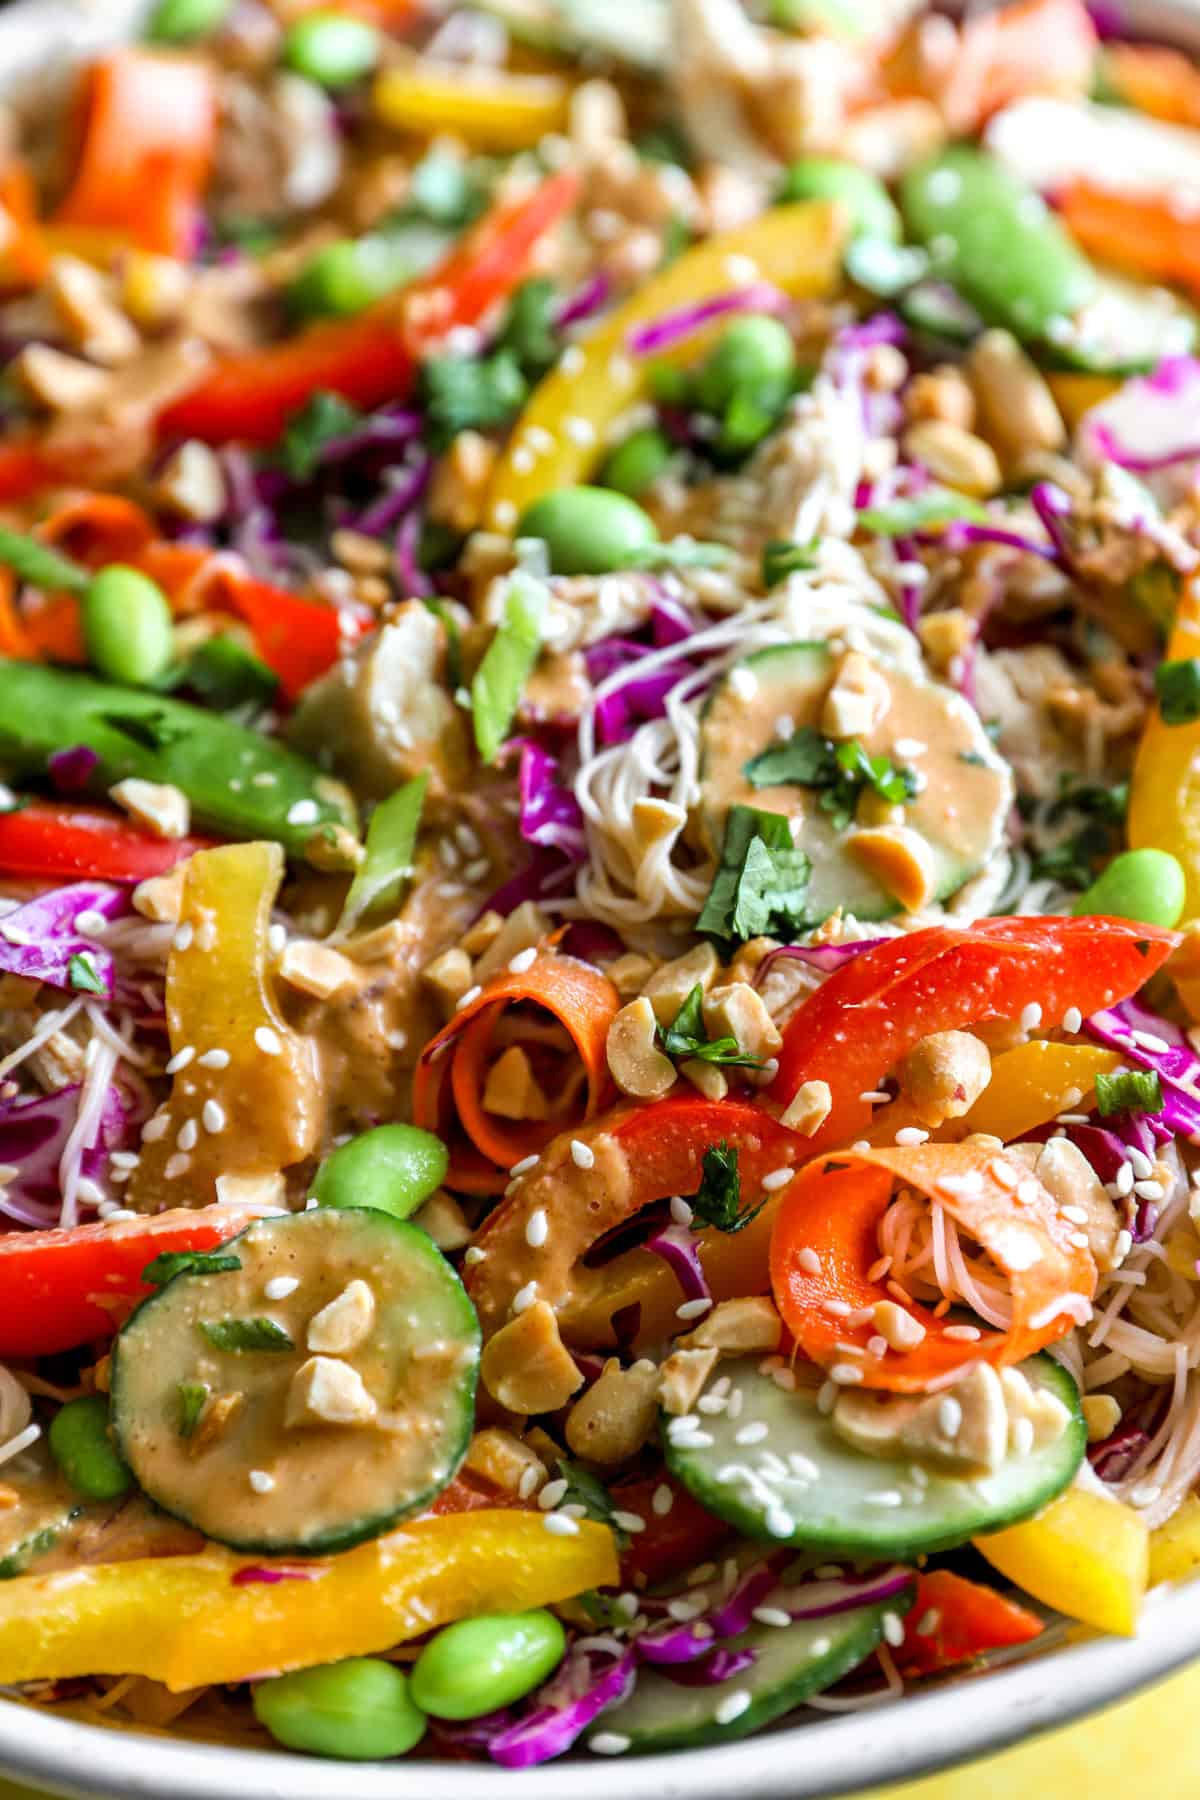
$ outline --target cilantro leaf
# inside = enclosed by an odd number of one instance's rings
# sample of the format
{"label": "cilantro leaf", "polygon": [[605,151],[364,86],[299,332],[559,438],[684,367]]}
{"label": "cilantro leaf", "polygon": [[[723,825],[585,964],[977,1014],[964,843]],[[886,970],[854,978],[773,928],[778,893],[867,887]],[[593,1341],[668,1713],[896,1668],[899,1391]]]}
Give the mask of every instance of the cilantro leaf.
{"label": "cilantro leaf", "polygon": [[836,778],[837,767],[834,745],[810,724],[797,729],[786,742],[774,744],[747,761],[743,771],[754,788],[787,784],[822,787],[832,785]]}
{"label": "cilantro leaf", "polygon": [[727,1234],[733,1234],[745,1228],[765,1206],[765,1196],[757,1206],[742,1208],[738,1150],[723,1140],[703,1153],[701,1187],[689,1201],[694,1218]]}
{"label": "cilantro leaf", "polygon": [[805,925],[805,898],[812,867],[807,855],[794,847],[789,821],[785,816],[737,804],[729,810],[719,867],[696,925],[699,933],[722,940],[745,940],[771,929],[788,938]]}
{"label": "cilantro leaf", "polygon": [[180,1382],[178,1386],[179,1413],[178,1418],[178,1435],[189,1440],[194,1434],[211,1391],[206,1384],[194,1382]]}
{"label": "cilantro leaf", "polygon": [[709,1038],[703,1018],[703,988],[698,982],[684,1001],[671,1025],[658,1031],[664,1053],[675,1059],[697,1060],[727,1066],[762,1067],[760,1061],[741,1052],[736,1037]]}
{"label": "cilantro leaf", "polygon": [[1191,657],[1165,661],[1159,664],[1155,673],[1155,690],[1163,723],[1168,726],[1188,724],[1200,717],[1200,658]]}
{"label": "cilantro leaf", "polygon": [[555,284],[548,279],[535,277],[526,280],[514,292],[496,340],[496,348],[510,352],[523,374],[531,380],[539,379],[555,362],[559,353],[560,335],[555,323],[558,311],[558,299]]}
{"label": "cilantro leaf", "polygon": [[766,545],[762,554],[762,574],[763,584],[768,590],[774,588],[794,572],[811,570],[816,567],[818,540],[814,539],[805,545],[788,540],[773,540]]}
{"label": "cilantro leaf", "polygon": [[248,1316],[199,1321],[199,1327],[202,1333],[216,1349],[232,1352],[285,1352],[293,1350],[295,1346],[289,1334],[271,1318],[262,1316]]}
{"label": "cilantro leaf", "polygon": [[162,1286],[181,1273],[212,1274],[239,1270],[242,1265],[238,1257],[229,1253],[178,1251],[161,1253],[142,1270],[143,1283]]}
{"label": "cilantro leaf", "polygon": [[1159,1075],[1156,1071],[1122,1070],[1110,1074],[1096,1073],[1095,1088],[1098,1112],[1103,1116],[1124,1112],[1157,1113],[1161,1111],[1164,1103]]}
{"label": "cilantro leaf", "polygon": [[91,579],[89,572],[36,538],[5,528],[0,528],[0,563],[10,568],[20,580],[47,591],[82,593]]}
{"label": "cilantro leaf", "polygon": [[319,389],[288,421],[280,446],[280,458],[287,473],[296,481],[308,482],[316,472],[326,445],[349,432],[362,419],[359,410],[332,392]]}
{"label": "cilantro leaf", "polygon": [[96,970],[94,958],[89,952],[81,952],[70,957],[68,964],[68,978],[71,989],[104,995],[108,992],[106,986]]}
{"label": "cilantro leaf", "polygon": [[836,745],[811,726],[802,726],[785,743],[771,746],[746,763],[743,771],[754,787],[793,784],[823,789],[820,806],[830,814],[837,830],[850,823],[860,793],[867,788],[892,805],[901,804],[919,793],[918,773],[905,765],[895,765],[883,754],[871,756],[856,738]]}
{"label": "cilantro leaf", "polygon": [[429,424],[429,441],[435,449],[445,449],[460,432],[469,429],[484,431],[506,425],[524,403],[529,386],[511,349],[503,348],[484,358],[448,354],[432,357],[424,363],[421,374],[422,397]]}
{"label": "cilantro leaf", "polygon": [[615,1508],[609,1492],[598,1478],[579,1464],[566,1458],[557,1458],[558,1476],[568,1484],[559,1505],[578,1505],[583,1507],[587,1517],[607,1526],[613,1531],[621,1547],[628,1542],[627,1536],[615,1523]]}

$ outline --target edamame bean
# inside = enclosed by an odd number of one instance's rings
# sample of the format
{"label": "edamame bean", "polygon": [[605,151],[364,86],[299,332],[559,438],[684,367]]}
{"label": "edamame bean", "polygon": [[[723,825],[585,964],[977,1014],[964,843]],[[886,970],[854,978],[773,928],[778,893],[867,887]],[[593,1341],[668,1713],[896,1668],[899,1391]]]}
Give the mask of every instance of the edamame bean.
{"label": "edamame bean", "polygon": [[108,1431],[109,1407],[105,1395],[93,1394],[75,1399],[63,1405],[49,1426],[48,1439],[51,1452],[70,1485],[85,1498],[92,1500],[117,1499],[134,1485],[133,1475],[115,1448]]}
{"label": "edamame bean", "polygon": [[984,151],[956,145],[911,168],[901,185],[901,209],[912,234],[930,247],[935,274],[949,281],[992,322],[1006,325],[1023,341],[1051,336],[1095,293],[1096,277],[1092,267],[1039,196]]}
{"label": "edamame bean", "polygon": [[377,1658],[361,1657],[293,1672],[257,1683],[252,1694],[254,1713],[276,1741],[290,1749],[347,1760],[370,1760],[401,1756],[416,1746],[424,1735],[427,1718],[414,1702],[405,1675],[391,1663]]}
{"label": "edamame bean", "polygon": [[214,31],[223,23],[231,8],[232,0],[160,0],[147,25],[146,34],[151,41],[167,43],[178,43],[190,41]]}
{"label": "edamame bean", "polygon": [[766,314],[748,314],[730,323],[704,362],[695,380],[695,397],[704,410],[721,415],[737,395],[744,393],[754,398],[785,387],[794,377],[796,362],[795,349],[789,332],[780,321]]}
{"label": "edamame bean", "polygon": [[609,453],[601,467],[598,479],[603,486],[635,499],[649,488],[665,470],[671,459],[672,447],[665,435],[655,427],[648,426],[634,432]]}
{"label": "edamame bean", "polygon": [[354,84],[371,72],[379,57],[379,32],[366,21],[330,10],[309,13],[295,21],[286,34],[282,52],[284,62],[297,73],[327,89],[340,89]]}
{"label": "edamame bean", "polygon": [[337,240],[314,253],[288,287],[288,301],[294,312],[304,316],[345,316],[357,313],[403,285],[435,260],[447,241],[444,231],[419,225],[401,234],[371,233],[356,239]]}
{"label": "edamame bean", "polygon": [[89,659],[98,672],[113,680],[131,686],[145,686],[165,670],[171,659],[173,644],[171,610],[159,586],[137,570],[117,563],[100,570],[91,580],[82,599],[82,625]]}
{"label": "edamame bean", "polygon": [[555,1615],[543,1609],[519,1614],[497,1614],[462,1620],[444,1628],[422,1649],[410,1676],[412,1695],[423,1710],[438,1718],[462,1720],[478,1717],[515,1701],[543,1682],[564,1657],[565,1629]]}
{"label": "edamame bean", "polygon": [[321,1207],[363,1207],[387,1212],[400,1219],[410,1217],[444,1180],[448,1166],[448,1151],[438,1136],[411,1125],[398,1123],[372,1128],[333,1152],[321,1163],[311,1192]]}
{"label": "edamame bean", "polygon": [[1119,853],[1074,905],[1074,915],[1112,916],[1163,927],[1173,927],[1183,914],[1186,901],[1186,879],[1179,861],[1169,853],[1153,847]]}
{"label": "edamame bean", "polygon": [[656,543],[659,535],[651,518],[635,501],[603,487],[582,485],[545,494],[525,509],[515,535],[545,540],[552,572],[564,575],[613,572],[627,565],[627,557]]}
{"label": "edamame bean", "polygon": [[785,173],[776,200],[782,202],[826,199],[840,203],[850,216],[854,235],[899,242],[902,236],[902,225],[899,213],[882,182],[868,171],[852,163],[835,158],[813,156],[793,163]]}

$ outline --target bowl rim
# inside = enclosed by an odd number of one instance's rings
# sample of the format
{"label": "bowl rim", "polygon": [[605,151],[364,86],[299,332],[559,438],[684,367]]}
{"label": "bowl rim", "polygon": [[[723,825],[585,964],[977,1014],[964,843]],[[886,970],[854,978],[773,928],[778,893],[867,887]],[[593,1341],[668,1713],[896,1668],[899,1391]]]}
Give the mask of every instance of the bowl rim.
{"label": "bowl rim", "polygon": [[[1193,1583],[1161,1586],[1149,1595],[1136,1637],[1076,1633],[1068,1646],[902,1696],[901,1701],[839,1715],[814,1716],[759,1736],[701,1749],[547,1764],[520,1772],[522,1800],[612,1800],[617,1766],[622,1800],[823,1800],[922,1776],[999,1751],[1134,1695],[1200,1655],[1200,1612]],[[0,1697],[0,1773],[74,1800],[220,1800],[253,1793],[257,1800],[494,1800],[507,1773],[491,1766],[410,1758],[390,1763],[340,1762],[87,1724]],[[149,0],[16,0],[0,13],[0,90],[63,68],[104,44],[132,33]],[[1200,0],[1128,0],[1129,23],[1137,34],[1200,50]]]}

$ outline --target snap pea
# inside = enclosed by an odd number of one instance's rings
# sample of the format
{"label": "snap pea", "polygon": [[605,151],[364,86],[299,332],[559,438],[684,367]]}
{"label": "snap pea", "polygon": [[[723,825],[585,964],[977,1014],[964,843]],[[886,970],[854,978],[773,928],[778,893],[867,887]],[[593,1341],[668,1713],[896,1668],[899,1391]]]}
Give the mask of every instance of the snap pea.
{"label": "snap pea", "polygon": [[602,487],[582,485],[545,494],[524,510],[515,535],[542,539],[546,544],[552,572],[564,575],[613,572],[625,566],[630,555],[658,541],[657,529],[648,514],[630,498]]}
{"label": "snap pea", "polygon": [[1153,847],[1119,853],[1076,902],[1073,910],[1076,915],[1112,916],[1168,928],[1173,927],[1182,916],[1186,900],[1186,879],[1179,861],[1169,853]]}
{"label": "snap pea", "polygon": [[143,686],[158,678],[170,664],[173,644],[172,616],[167,600],[158,585],[136,569],[113,563],[93,576],[82,597],[81,616],[85,642],[90,662],[101,675],[126,685]]}
{"label": "snap pea", "polygon": [[49,1426],[48,1440],[51,1453],[71,1486],[88,1500],[108,1500],[120,1497],[134,1485],[133,1475],[113,1444],[108,1432],[109,1408],[105,1395],[92,1394],[69,1401],[61,1407]]}
{"label": "snap pea", "polygon": [[773,395],[792,381],[797,357],[790,333],[778,319],[766,314],[747,314],[730,322],[700,368],[695,379],[695,396],[702,409],[720,415],[741,394],[755,401],[764,395]]}
{"label": "snap pea", "polygon": [[854,164],[837,158],[812,156],[793,163],[786,171],[775,198],[777,203],[824,199],[840,203],[849,215],[854,235],[898,243],[903,235],[900,216],[883,183],[872,173]]}
{"label": "snap pea", "polygon": [[449,1160],[445,1145],[433,1134],[408,1124],[396,1123],[372,1128],[331,1153],[320,1165],[311,1194],[323,1207],[376,1209],[404,1220],[416,1211],[445,1178]]}
{"label": "snap pea", "polygon": [[644,493],[665,470],[671,459],[672,447],[665,435],[654,426],[646,426],[634,432],[611,451],[602,464],[597,479],[601,485],[634,499]]}
{"label": "snap pea", "polygon": [[563,1626],[554,1614],[542,1609],[519,1614],[496,1614],[461,1620],[439,1631],[423,1649],[411,1671],[412,1695],[424,1711],[438,1718],[461,1720],[475,1718],[512,1703],[538,1686],[561,1661],[566,1646]]}
{"label": "snap pea", "polygon": [[340,89],[354,84],[369,74],[379,58],[380,42],[378,30],[366,21],[330,9],[309,13],[294,22],[285,36],[282,52],[283,61],[297,73],[327,89]]}
{"label": "snap pea", "polygon": [[159,0],[146,26],[146,36],[150,41],[162,43],[179,43],[188,42],[214,31],[221,26],[231,9],[233,0]]}
{"label": "snap pea", "polygon": [[391,1663],[378,1658],[361,1657],[301,1670],[258,1682],[253,1691],[252,1702],[256,1717],[277,1741],[289,1749],[347,1760],[371,1760],[401,1756],[416,1746],[424,1735],[427,1720],[414,1702],[405,1675]]}
{"label": "snap pea", "polygon": [[984,151],[956,145],[915,166],[904,177],[901,188],[901,209],[911,233],[931,249],[934,272],[957,287],[990,322],[1005,325],[1023,340],[1051,338],[1095,293],[1096,278],[1092,267],[1036,193]]}
{"label": "snap pea", "polygon": [[268,838],[279,842],[293,855],[327,866],[344,866],[353,853],[346,836],[357,824],[351,795],[304,758],[237,722],[163,694],[114,686],[87,676],[38,664],[0,659],[0,764],[16,775],[43,775],[49,754],[77,745],[93,750],[98,760],[89,777],[90,788],[102,798],[113,785],[129,777],[176,786],[190,799],[194,823],[233,838]]}

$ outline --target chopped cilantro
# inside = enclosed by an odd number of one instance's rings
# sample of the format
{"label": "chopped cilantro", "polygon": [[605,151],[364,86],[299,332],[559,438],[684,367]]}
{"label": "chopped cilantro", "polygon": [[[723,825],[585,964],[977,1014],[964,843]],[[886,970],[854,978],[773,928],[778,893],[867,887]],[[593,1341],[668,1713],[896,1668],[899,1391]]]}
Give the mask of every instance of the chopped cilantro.
{"label": "chopped cilantro", "polygon": [[280,457],[286,471],[295,481],[310,481],[319,466],[326,445],[349,432],[362,418],[360,411],[332,392],[319,389],[288,421],[280,446]]}
{"label": "chopped cilantro", "polygon": [[754,787],[794,784],[822,789],[820,805],[839,830],[851,821],[860,792],[868,789],[890,804],[901,805],[919,792],[918,773],[905,765],[893,765],[884,754],[871,756],[855,738],[836,745],[811,726],[802,726],[784,743],[770,747],[745,763],[744,772]]}
{"label": "chopped cilantro", "polygon": [[142,1282],[160,1287],[180,1274],[211,1274],[235,1271],[242,1267],[239,1257],[228,1253],[179,1251],[162,1253],[151,1261],[142,1271]]}
{"label": "chopped cilantro", "polygon": [[789,821],[786,816],[742,805],[732,806],[726,824],[721,861],[696,926],[700,933],[725,941],[743,941],[768,932],[790,939],[806,924],[805,901],[811,870],[810,860],[793,842]]}
{"label": "chopped cilantro", "polygon": [[180,1382],[178,1386],[179,1413],[178,1418],[178,1434],[188,1440],[194,1435],[201,1415],[211,1392],[206,1384],[193,1382]]}
{"label": "chopped cilantro", "polygon": [[1097,1073],[1095,1077],[1095,1089],[1098,1110],[1103,1117],[1124,1112],[1157,1113],[1161,1111],[1164,1103],[1159,1075],[1156,1071],[1122,1070],[1111,1074]]}
{"label": "chopped cilantro", "polygon": [[421,374],[422,399],[429,423],[429,441],[434,449],[444,449],[461,431],[472,429],[484,431],[505,426],[522,406],[529,388],[516,357],[510,349],[502,348],[483,358],[447,354],[433,357],[424,363]]}
{"label": "chopped cilantro", "polygon": [[615,1523],[615,1508],[609,1492],[597,1477],[578,1463],[566,1458],[557,1458],[557,1474],[568,1484],[559,1505],[576,1505],[582,1507],[587,1517],[607,1526],[613,1531],[621,1548],[628,1542],[627,1537]]}
{"label": "chopped cilantro", "polygon": [[200,1321],[199,1326],[202,1333],[216,1349],[232,1352],[285,1352],[293,1350],[295,1346],[289,1334],[272,1319],[262,1316],[249,1316]]}
{"label": "chopped cilantro", "polygon": [[764,585],[769,591],[794,572],[811,570],[816,567],[818,542],[816,538],[805,545],[786,540],[775,540],[768,543],[762,552],[762,576]]}
{"label": "chopped cilantro", "polygon": [[762,1067],[758,1060],[741,1052],[736,1038],[729,1036],[713,1039],[708,1036],[703,1017],[703,987],[698,983],[690,992],[670,1026],[658,1031],[664,1053],[675,1059],[697,1060],[727,1066]]}
{"label": "chopped cilantro", "polygon": [[553,365],[560,351],[559,335],[555,323],[558,307],[555,284],[546,278],[531,278],[522,283],[514,293],[496,341],[496,349],[509,351],[525,376],[532,381],[538,379]]}
{"label": "chopped cilantro", "polygon": [[68,977],[71,989],[104,995],[108,991],[97,971],[93,954],[85,951],[72,956],[68,963]]}
{"label": "chopped cilantro", "polygon": [[1160,663],[1155,672],[1155,689],[1163,722],[1169,726],[1188,724],[1200,718],[1200,658],[1183,658]]}
{"label": "chopped cilantro", "polygon": [[701,1187],[689,1201],[695,1219],[728,1234],[733,1234],[745,1228],[757,1215],[765,1204],[765,1197],[757,1206],[742,1208],[738,1150],[723,1140],[703,1153]]}

